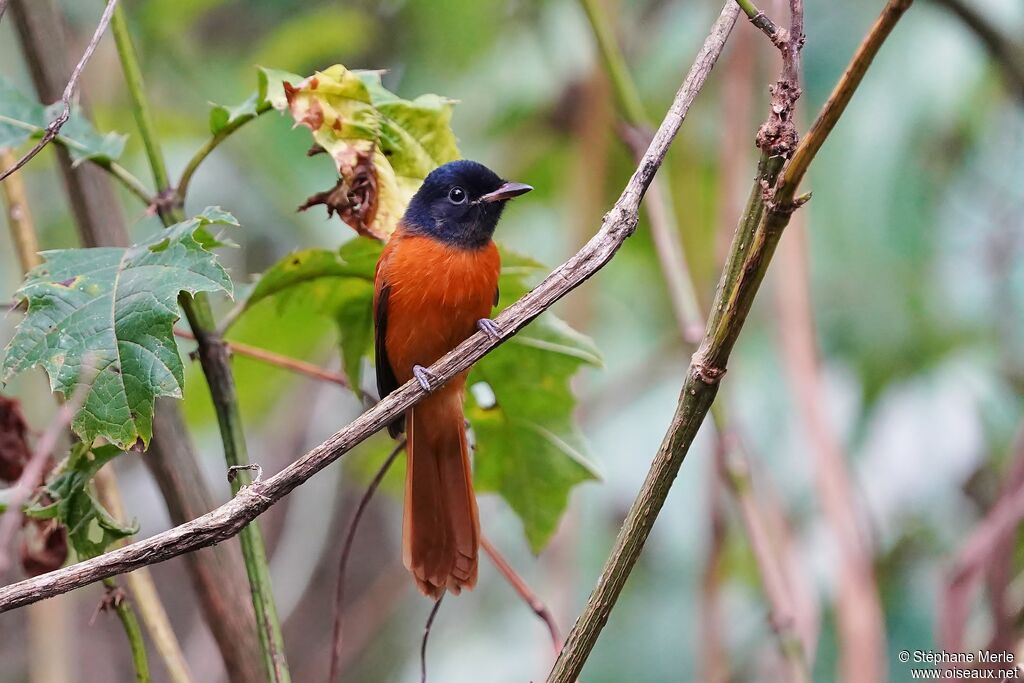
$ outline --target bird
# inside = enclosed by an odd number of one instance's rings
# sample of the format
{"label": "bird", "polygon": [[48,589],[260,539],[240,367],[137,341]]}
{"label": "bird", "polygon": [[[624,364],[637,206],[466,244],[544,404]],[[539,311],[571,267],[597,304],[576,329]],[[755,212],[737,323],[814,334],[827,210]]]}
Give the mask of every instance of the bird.
{"label": "bird", "polygon": [[505,181],[482,163],[461,159],[441,165],[429,173],[411,199],[401,220],[383,249],[376,266],[373,304],[375,359],[378,392],[382,398],[414,378],[429,395],[388,426],[392,438],[406,432],[407,465],[403,522],[403,562],[423,594],[438,601],[445,594],[470,590],[476,585],[480,531],[463,406],[467,369],[441,385],[426,368],[479,330],[498,340],[502,332],[489,316],[499,297],[500,254],[492,238],[507,201],[534,189],[527,184]]}

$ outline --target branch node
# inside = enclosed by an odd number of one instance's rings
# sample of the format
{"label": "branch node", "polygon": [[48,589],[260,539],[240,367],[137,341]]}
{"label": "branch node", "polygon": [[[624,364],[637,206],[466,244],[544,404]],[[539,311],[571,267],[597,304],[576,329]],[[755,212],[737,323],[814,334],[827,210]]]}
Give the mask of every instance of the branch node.
{"label": "branch node", "polygon": [[244,465],[233,465],[228,467],[227,476],[228,483],[233,483],[237,477],[238,471],[252,471],[256,473],[254,478],[250,483],[243,486],[243,488],[247,488],[262,481],[263,469],[261,465],[256,463]]}
{"label": "branch node", "polygon": [[702,352],[699,351],[693,355],[691,362],[691,373],[694,378],[709,386],[718,384],[721,378],[725,373],[727,369],[707,364],[700,356]]}

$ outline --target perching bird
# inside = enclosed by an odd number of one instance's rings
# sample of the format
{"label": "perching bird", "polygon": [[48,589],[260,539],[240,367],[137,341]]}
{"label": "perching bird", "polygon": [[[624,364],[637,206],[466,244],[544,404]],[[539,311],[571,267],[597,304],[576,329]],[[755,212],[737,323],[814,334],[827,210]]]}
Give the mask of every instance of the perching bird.
{"label": "perching bird", "polygon": [[496,338],[500,332],[489,316],[497,301],[500,258],[492,236],[507,200],[530,191],[531,186],[505,181],[480,163],[463,160],[446,164],[431,172],[413,197],[400,224],[382,252],[376,268],[374,306],[377,383],[381,398],[414,377],[430,395],[389,426],[390,435],[397,436],[404,426],[407,436],[407,467],[403,532],[403,561],[424,594],[437,600],[447,589],[456,594],[476,584],[480,529],[464,422],[463,397],[467,371],[440,386],[426,368],[479,329]]}

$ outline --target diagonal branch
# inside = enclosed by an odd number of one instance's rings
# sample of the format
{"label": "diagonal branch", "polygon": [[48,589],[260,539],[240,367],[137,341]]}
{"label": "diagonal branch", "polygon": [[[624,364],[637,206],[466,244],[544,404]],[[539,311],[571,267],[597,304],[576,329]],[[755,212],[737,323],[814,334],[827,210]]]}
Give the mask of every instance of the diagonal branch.
{"label": "diagonal branch", "polygon": [[[781,236],[794,209],[793,194],[827,133],[838,119],[880,47],[912,0],[890,0],[862,43],[829,100],[825,104],[811,132],[795,151],[776,191],[768,193],[777,183],[755,184],[750,210],[741,218],[719,286],[702,344],[692,359],[671,424],[645,480],[624,521],[613,548],[585,608],[577,620],[546,683],[569,683],[578,677],[637,560],[689,448],[713,402],[730,355]],[[774,180],[786,149],[774,149],[771,143],[761,145],[763,154],[758,176]],[[737,5],[730,0],[719,21],[722,43],[736,17]],[[761,196],[769,195],[758,209]],[[802,162],[790,171],[798,157]],[[795,7],[801,0],[790,0]],[[725,27],[720,25],[731,14]]]}
{"label": "diagonal branch", "polygon": [[[63,109],[60,115],[48,125],[43,136],[35,146],[24,155],[11,167],[0,173],[0,182],[24,166],[58,135],[59,131],[68,120],[71,112],[71,101],[77,87],[78,81],[84,68],[92,56],[109,24],[118,0],[109,0],[95,32],[83,55],[73,70],[62,96]],[[0,9],[0,17],[6,8],[6,2]]]}
{"label": "diagonal branch", "polygon": [[[357,419],[271,478],[242,488],[232,500],[199,518],[105,555],[35,578],[0,588],[0,613],[87,585],[100,579],[159,562],[224,541],[239,533],[246,525],[302,483],[392,421],[425,396],[420,384],[411,380]],[[680,89],[648,149],[613,208],[606,215],[600,230],[580,251],[548,275],[535,289],[501,313],[495,321],[503,333],[497,341],[478,332],[429,368],[442,384],[467,368],[505,340],[522,330],[527,324],[605,266],[636,227],[640,202],[721,50],[737,12],[727,7],[715,27],[708,46],[698,55],[697,62]]]}

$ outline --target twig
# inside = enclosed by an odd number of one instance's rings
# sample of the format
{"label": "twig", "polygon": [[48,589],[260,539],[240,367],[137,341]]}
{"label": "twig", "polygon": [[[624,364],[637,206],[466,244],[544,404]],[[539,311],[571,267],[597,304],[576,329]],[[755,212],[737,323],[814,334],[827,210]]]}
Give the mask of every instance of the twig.
{"label": "twig", "polygon": [[[246,441],[226,345],[216,332],[212,311],[207,296],[199,295],[195,297],[181,296],[179,301],[196,337],[200,360],[217,416],[226,463],[229,468],[249,465]],[[150,164],[158,194],[156,210],[166,227],[182,218],[181,203],[170,189],[166,165],[154,127],[145,93],[142,75],[123,10],[119,6],[113,15],[112,30],[132,103],[133,112]],[[250,525],[240,530],[240,539],[265,666],[272,683],[290,683],[282,633],[274,599],[264,544],[258,525]],[[237,495],[243,486],[251,490],[242,476],[231,483],[232,494]]]}
{"label": "twig", "polygon": [[[39,439],[31,457],[25,465],[21,475],[13,485],[5,490],[8,508],[0,517],[0,577],[6,574],[12,564],[8,554],[14,533],[19,528],[22,517],[22,506],[42,482],[46,474],[46,468],[58,443],[86,397],[95,374],[93,369],[83,370],[79,383],[69,400],[59,407],[57,413]],[[87,364],[83,363],[83,368],[87,368]]]}
{"label": "twig", "polygon": [[112,607],[121,622],[128,640],[135,672],[135,679],[137,683],[147,683],[151,681],[145,645],[138,621],[126,595],[113,578],[109,578],[104,580],[107,591],[100,606],[101,611]]}
{"label": "twig", "polygon": [[[63,109],[60,115],[47,126],[45,132],[40,141],[11,167],[0,173],[0,182],[21,168],[33,158],[51,141],[56,137],[60,130],[70,117],[71,109],[71,102],[79,79],[84,68],[92,56],[110,21],[114,10],[117,4],[117,0],[108,0],[98,26],[83,55],[73,70],[62,96]],[[6,10],[6,4],[0,9]]]}
{"label": "twig", "polygon": [[786,680],[792,683],[810,683],[810,678],[804,648],[797,631],[796,616],[792,597],[784,579],[783,568],[753,494],[749,464],[744,454],[739,451],[738,437],[727,430],[720,430],[722,461],[726,476],[726,481],[739,504],[740,512],[768,601],[771,606],[771,624],[779,640],[779,645],[787,671]]}
{"label": "twig", "polygon": [[[668,168],[664,166],[652,183],[644,201],[661,269],[675,316],[680,322],[684,340],[695,345],[699,342],[703,324],[701,309],[679,235],[679,230],[670,193],[664,189],[673,187]],[[651,123],[634,80],[609,26],[609,22],[599,0],[581,0],[613,87],[625,125],[619,127],[620,137],[638,163],[649,142]]]}
{"label": "twig", "polygon": [[781,47],[781,42],[785,40],[784,35],[771,19],[766,15],[750,0],[736,0],[737,5],[741,8],[753,25],[764,33],[776,46]]}
{"label": "twig", "polygon": [[272,109],[271,102],[264,102],[256,108],[255,112],[238,118],[230,123],[204,143],[188,162],[178,182],[175,192],[177,203],[183,206],[190,183],[196,171],[208,155],[228,137],[243,125]]}
{"label": "twig", "polygon": [[[782,211],[774,204],[758,219],[752,242],[747,242],[741,228],[731,248],[730,258],[721,278],[704,340],[692,360],[671,425],[639,493],[628,513],[598,582],[583,612],[577,620],[548,678],[548,683],[569,683],[579,675],[637,559],[693,439],[717,392],[719,380],[725,371],[728,359],[778,241],[792,211],[792,189]],[[884,39],[909,4],[909,0],[892,0],[866,38],[837,89],[846,95],[839,101],[829,100],[822,111],[835,123]],[[803,154],[803,172],[813,158],[822,141],[812,139],[801,142],[793,158]],[[720,20],[731,19],[723,28],[716,53],[736,16],[737,6],[730,0]],[[814,146],[812,152],[803,148],[808,144]],[[790,178],[799,181],[802,172]],[[778,156],[764,160],[769,163]]]}
{"label": "twig", "polygon": [[1011,90],[1019,100],[1024,101],[1024,43],[1016,43],[1007,35],[1000,31],[997,25],[972,6],[961,0],[932,0],[937,4],[942,6],[962,21],[965,26],[973,32],[989,52],[994,61],[998,64]]}
{"label": "twig", "polygon": [[349,525],[344,539],[339,564],[335,595],[332,645],[328,683],[335,683],[340,669],[340,660],[342,649],[342,612],[345,594],[345,578],[356,531],[370,500],[375,493],[390,467],[407,444],[403,438],[392,450],[383,463],[360,499]]}
{"label": "twig", "polygon": [[[263,482],[247,487],[222,506],[187,523],[93,559],[81,562],[45,575],[0,588],[0,613],[89,584],[97,580],[213,545],[235,535],[252,520],[320,470],[381,429],[425,396],[417,381],[409,381],[330,438]],[[607,213],[599,232],[570,259],[550,273],[538,286],[500,314],[495,321],[510,337],[606,265],[635,228],[640,201],[661,163],[690,106],[707,77],[735,17],[735,10],[726,9],[716,26],[705,50],[699,55],[693,72],[687,77],[646,153],[613,208]],[[442,384],[469,367],[499,344],[479,331],[428,369]]]}
{"label": "twig", "polygon": [[553,649],[556,655],[561,650],[562,642],[558,626],[550,610],[547,606],[515,571],[509,563],[491,543],[487,538],[481,535],[480,541],[481,547],[515,591],[538,617],[545,623],[551,638]]}
{"label": "twig", "polygon": [[[265,349],[234,341],[224,341],[231,353],[248,357],[320,380],[332,383],[345,388],[352,388],[345,374],[328,370],[311,363],[279,354]],[[175,329],[173,334],[181,338],[195,341],[196,336],[185,330]]]}
{"label": "twig", "polygon": [[[977,579],[989,565],[992,555],[1007,538],[1011,538],[1024,516],[1024,481],[1018,481],[1016,487],[1008,487],[1002,492],[992,508],[961,545],[947,571],[940,602],[937,639],[940,647],[954,647],[956,652],[962,650],[966,622],[970,612],[970,598]],[[1024,461],[1024,429],[1020,429],[1013,443],[1015,467]]]}
{"label": "twig", "polygon": [[444,593],[436,601],[432,608],[425,625],[421,646],[420,654],[421,670],[421,683],[427,683],[426,655],[428,640],[432,626],[443,600]]}

